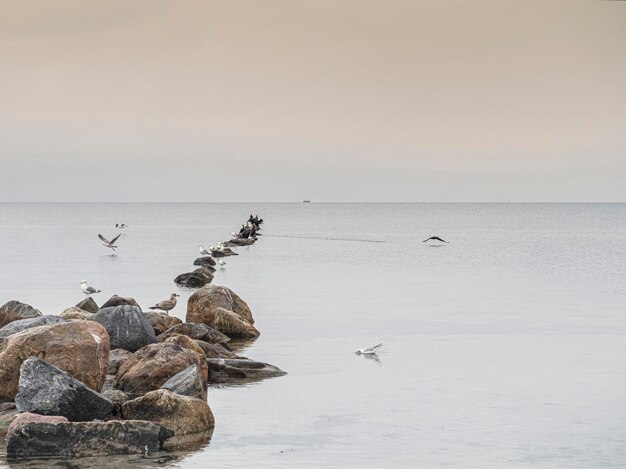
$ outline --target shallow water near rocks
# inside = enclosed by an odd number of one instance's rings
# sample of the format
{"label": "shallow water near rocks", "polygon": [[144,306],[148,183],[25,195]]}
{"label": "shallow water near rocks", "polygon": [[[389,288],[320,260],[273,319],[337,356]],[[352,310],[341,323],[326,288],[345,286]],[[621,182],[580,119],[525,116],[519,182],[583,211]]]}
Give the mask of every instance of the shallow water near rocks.
{"label": "shallow water near rocks", "polygon": [[[0,467],[22,468],[169,467],[379,467],[438,466],[459,467],[623,467],[626,432],[626,281],[626,204],[0,204],[0,304],[15,298],[54,315],[84,298],[78,286],[83,278],[104,292],[93,297],[100,304],[114,293],[133,297],[145,308],[176,292],[182,295],[173,314],[184,320],[186,300],[193,291],[178,288],[172,281],[178,274],[192,270],[198,244],[209,245],[225,239],[255,210],[267,221],[257,244],[236,249],[241,255],[226,258],[226,270],[217,270],[214,283],[231,287],[251,306],[261,337],[238,345],[237,353],[278,366],[288,375],[238,386],[217,386],[209,389],[209,402],[217,420],[213,435],[184,441],[176,451],[144,456],[6,462],[6,446],[0,446]],[[96,234],[116,235],[115,223],[127,223],[115,257],[101,245]],[[356,356],[354,350],[381,342],[386,344],[376,357]],[[451,243],[435,248],[421,241],[434,232]]]}

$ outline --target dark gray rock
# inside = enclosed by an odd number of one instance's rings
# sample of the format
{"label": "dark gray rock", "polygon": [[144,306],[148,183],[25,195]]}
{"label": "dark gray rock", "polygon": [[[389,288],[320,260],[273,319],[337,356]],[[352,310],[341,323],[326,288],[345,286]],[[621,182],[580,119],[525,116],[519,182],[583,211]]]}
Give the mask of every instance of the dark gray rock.
{"label": "dark gray rock", "polygon": [[113,406],[113,414],[115,418],[122,418],[122,405],[130,399],[129,395],[120,390],[112,389],[108,389],[100,394],[105,398],[112,402]]}
{"label": "dark gray rock", "polygon": [[147,345],[156,342],[156,336],[150,322],[144,315],[138,306],[123,305],[122,306],[103,308],[99,312],[89,319],[99,323],[104,326],[108,333],[110,338],[110,345],[111,349],[121,348],[129,351],[134,352]]}
{"label": "dark gray rock", "polygon": [[199,267],[192,272],[194,273],[198,273],[206,275],[206,276],[211,278],[212,281],[213,277],[213,272],[215,272],[215,268],[203,267]]}
{"label": "dark gray rock", "polygon": [[38,310],[27,304],[22,303],[13,299],[0,307],[0,327],[3,327],[11,322],[18,320],[32,318],[42,316],[42,313]]}
{"label": "dark gray rock", "polygon": [[141,308],[134,298],[128,297],[123,297],[115,294],[101,306],[101,309],[112,307],[125,305],[134,306]]}
{"label": "dark gray rock", "polygon": [[215,359],[207,358],[206,361],[209,372],[208,378],[210,383],[243,383],[281,376],[287,373],[272,365],[265,363],[244,359]]}
{"label": "dark gray rock", "polygon": [[214,258],[209,256],[198,257],[194,262],[193,265],[200,266],[215,266],[216,262]]}
{"label": "dark gray rock", "polygon": [[91,297],[87,297],[76,305],[76,307],[81,309],[90,313],[97,313],[100,308],[95,301]]}
{"label": "dark gray rock", "polygon": [[18,320],[11,322],[0,329],[0,341],[1,341],[8,336],[27,329],[44,325],[61,323],[66,321],[65,319],[54,315],[44,315],[36,317]]}
{"label": "dark gray rock", "polygon": [[212,251],[212,256],[215,258],[219,258],[231,256],[236,255],[240,255],[229,248],[225,248],[224,251],[215,251],[217,250]]}
{"label": "dark gray rock", "polygon": [[66,372],[36,357],[30,357],[21,364],[18,392],[15,400],[17,408],[20,412],[30,412],[43,415],[65,416],[72,421],[84,421],[109,418],[113,413],[113,407],[112,403]]}
{"label": "dark gray rock", "polygon": [[203,381],[202,377],[198,368],[196,365],[192,365],[174,376],[164,383],[160,388],[171,391],[179,395],[195,397],[203,400],[207,400],[207,383]]}
{"label": "dark gray rock", "polygon": [[200,288],[211,282],[213,278],[212,273],[210,276],[202,272],[198,272],[197,271],[184,273],[179,275],[174,279],[175,283],[181,286],[189,288]]}
{"label": "dark gray rock", "polygon": [[115,349],[110,351],[109,356],[109,360],[108,375],[115,375],[117,372],[121,364],[132,356],[132,352],[130,352],[124,349]]}
{"label": "dark gray rock", "polygon": [[165,440],[173,436],[173,432],[166,428],[153,422],[133,420],[122,421],[118,420],[104,422],[64,422],[56,423],[28,422],[19,424],[9,428],[7,435],[7,455],[9,459],[31,457],[57,456],[66,457],[82,457],[117,454],[143,454],[156,451],[161,448]]}
{"label": "dark gray rock", "polygon": [[164,340],[173,334],[180,334],[185,335],[193,339],[196,339],[213,344],[227,343],[231,339],[220,332],[205,324],[199,323],[183,323],[172,327],[159,336],[159,342]]}

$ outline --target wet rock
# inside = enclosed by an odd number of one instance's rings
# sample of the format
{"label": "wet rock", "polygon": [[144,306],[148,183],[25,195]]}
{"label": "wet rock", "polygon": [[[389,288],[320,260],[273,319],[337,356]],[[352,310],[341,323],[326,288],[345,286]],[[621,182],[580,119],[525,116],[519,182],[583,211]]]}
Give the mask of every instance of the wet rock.
{"label": "wet rock", "polygon": [[190,337],[180,334],[170,334],[162,343],[172,343],[188,349],[192,350],[196,352],[200,355],[204,355],[203,349],[192,339]]}
{"label": "wet rock", "polygon": [[30,357],[21,364],[18,393],[15,400],[18,410],[22,412],[30,412],[43,415],[50,415],[63,416],[72,421],[87,421],[95,419],[105,419],[111,417],[113,413],[113,404],[66,372],[35,357]]}
{"label": "wet rock", "polygon": [[13,400],[17,394],[20,374],[20,367],[25,360],[32,356],[36,356],[65,371],[91,388],[98,391],[102,388],[108,370],[109,352],[109,336],[103,326],[93,321],[71,321],[28,329],[7,337],[0,345],[0,402]]}
{"label": "wet rock", "polygon": [[215,258],[219,258],[231,256],[236,255],[240,255],[229,248],[226,248],[222,251],[214,250],[212,252],[212,256]]}
{"label": "wet rock", "polygon": [[134,298],[128,297],[123,297],[118,295],[114,295],[102,305],[100,309],[106,308],[126,305],[138,307],[141,311],[140,305],[136,302]]}
{"label": "wet rock", "polygon": [[189,288],[199,288],[211,282],[214,276],[209,276],[203,273],[199,273],[194,271],[194,272],[183,273],[179,275],[174,279],[175,283],[181,286]]}
{"label": "wet rock", "polygon": [[54,324],[66,322],[65,319],[58,316],[50,315],[45,315],[37,317],[13,321],[0,329],[0,341],[11,335],[24,330],[44,325]]}
{"label": "wet rock", "polygon": [[225,246],[231,247],[234,246],[248,246],[253,244],[257,240],[253,238],[231,238],[226,244],[225,242]]}
{"label": "wet rock", "polygon": [[133,352],[149,344],[156,342],[156,337],[153,329],[148,319],[137,306],[123,305],[120,306],[103,308],[90,319],[103,325],[107,331],[110,337],[111,349],[121,348]]}
{"label": "wet rock", "polygon": [[27,304],[22,303],[13,299],[0,307],[0,328],[14,321],[25,319],[34,318],[43,315],[40,311]]}
{"label": "wet rock", "polygon": [[199,369],[204,382],[206,382],[207,372],[207,366],[205,362],[205,358],[196,352],[171,343],[155,343],[147,346],[136,352],[120,366],[115,379],[114,387],[132,396],[138,396],[159,388],[170,378],[192,365],[197,365]]}
{"label": "wet rock", "polygon": [[67,320],[85,320],[91,318],[94,314],[76,307],[69,307],[59,314],[60,317]]}
{"label": "wet rock", "polygon": [[53,456],[70,457],[80,457],[119,454],[143,454],[156,451],[161,447],[167,438],[173,436],[173,432],[153,422],[129,420],[125,421],[114,420],[106,422],[60,422],[56,423],[40,422],[32,422],[20,423],[10,427],[7,436],[7,455],[9,459],[16,458]]}
{"label": "wet rock", "polygon": [[206,401],[207,397],[207,382],[203,380],[200,371],[196,365],[192,365],[174,376],[164,383],[161,389],[165,389],[173,392],[179,395],[195,397]]}
{"label": "wet rock", "polygon": [[249,360],[223,359],[209,359],[205,359],[209,369],[209,383],[237,383],[260,380],[284,375],[287,373],[274,366],[266,363]]}
{"label": "wet rock", "polygon": [[158,338],[161,342],[172,334],[180,334],[185,335],[193,339],[203,340],[203,341],[214,344],[218,344],[227,342],[231,339],[224,334],[205,324],[188,322],[190,323],[182,323],[169,329]]}
{"label": "wet rock", "polygon": [[86,297],[86,298],[77,304],[76,307],[82,310],[86,311],[90,313],[97,313],[100,308],[92,297]]}
{"label": "wet rock", "polygon": [[110,351],[109,357],[109,361],[108,374],[111,375],[115,375],[117,372],[121,364],[130,358],[133,354],[133,353],[123,349],[115,349]]}
{"label": "wet rock", "polygon": [[202,274],[213,280],[214,275],[212,273],[216,271],[215,270],[214,268],[203,267],[199,267],[192,272],[195,273]]}
{"label": "wet rock", "polygon": [[144,312],[144,314],[150,323],[156,335],[162,334],[164,332],[168,329],[178,324],[180,324],[183,322],[178,318],[170,315],[166,313],[162,313],[151,311],[147,312]]}
{"label": "wet rock", "polygon": [[48,423],[53,424],[57,423],[68,422],[67,418],[63,416],[56,416],[42,415],[34,413],[28,412],[23,412],[18,415],[13,421],[9,427],[7,432],[11,432],[15,427],[28,423]]}
{"label": "wet rock", "polygon": [[221,358],[244,359],[245,357],[238,356],[238,355],[224,347],[223,344],[211,344],[201,340],[195,340],[197,345],[201,348],[206,358]]}
{"label": "wet rock", "polygon": [[194,262],[193,265],[200,266],[215,266],[216,262],[214,258],[209,256],[198,257]]}
{"label": "wet rock", "polygon": [[184,435],[208,431],[215,426],[214,417],[206,401],[194,397],[182,396],[164,389],[160,389],[148,393],[143,396],[127,402],[122,405],[122,412],[125,418],[129,419],[146,420],[160,423],[173,431],[175,435]]}

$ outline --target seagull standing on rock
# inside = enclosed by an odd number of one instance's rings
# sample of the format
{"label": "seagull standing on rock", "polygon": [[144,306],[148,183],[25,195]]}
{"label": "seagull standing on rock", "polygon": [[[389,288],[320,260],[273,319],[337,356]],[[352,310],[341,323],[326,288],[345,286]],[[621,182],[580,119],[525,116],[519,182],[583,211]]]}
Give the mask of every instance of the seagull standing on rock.
{"label": "seagull standing on rock", "polygon": [[177,302],[176,297],[179,297],[179,295],[175,293],[172,293],[169,299],[161,301],[154,306],[149,308],[153,310],[157,309],[163,311],[167,314],[169,314],[169,311],[173,309],[176,306]]}
{"label": "seagull standing on rock", "polygon": [[101,292],[101,290],[98,290],[92,286],[88,285],[86,281],[84,280],[83,280],[80,285],[81,289],[86,296],[88,297],[92,294]]}
{"label": "seagull standing on rock", "polygon": [[199,251],[202,256],[210,256],[211,254],[211,252],[210,252],[201,245],[198,245]]}
{"label": "seagull standing on rock", "polygon": [[385,344],[381,343],[380,343],[374,346],[362,349],[358,349],[355,353],[358,355],[373,355],[377,353],[378,349],[382,347]]}

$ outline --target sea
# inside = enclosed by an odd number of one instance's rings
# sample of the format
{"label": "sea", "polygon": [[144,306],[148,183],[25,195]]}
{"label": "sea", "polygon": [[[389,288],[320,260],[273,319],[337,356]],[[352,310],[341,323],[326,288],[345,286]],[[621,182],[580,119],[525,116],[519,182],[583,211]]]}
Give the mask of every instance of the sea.
{"label": "sea", "polygon": [[[83,279],[103,291],[93,297],[100,304],[113,294],[134,297],[145,309],[175,292],[182,296],[172,314],[184,320],[190,291],[174,285],[176,275],[193,270],[199,244],[206,246],[228,239],[253,212],[265,220],[257,244],[236,249],[239,255],[226,258],[225,269],[217,271],[213,283],[231,288],[249,304],[262,336],[241,348],[242,355],[277,366],[287,375],[248,384],[212,386],[207,397],[217,422],[212,435],[168,453],[65,460],[7,461],[5,444],[0,442],[0,468],[33,468],[158,467],[169,468],[257,468],[304,467],[387,468],[428,467],[493,468],[511,467],[576,468],[626,467],[626,204],[318,203],[306,203],[0,204],[0,303],[15,299],[32,305],[46,314],[57,314],[85,298],[78,285]],[[99,232],[109,238],[122,233],[114,256],[98,239]],[[358,356],[355,350],[383,342],[377,356]],[[434,233],[450,243],[422,242]],[[116,230],[115,223],[126,223],[129,228]]]}

